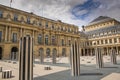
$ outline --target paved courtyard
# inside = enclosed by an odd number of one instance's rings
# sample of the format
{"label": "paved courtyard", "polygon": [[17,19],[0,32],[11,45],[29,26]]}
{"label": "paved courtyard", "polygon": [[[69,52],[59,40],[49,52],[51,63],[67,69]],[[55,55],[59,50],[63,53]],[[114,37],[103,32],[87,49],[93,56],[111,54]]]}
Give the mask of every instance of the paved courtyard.
{"label": "paved courtyard", "polygon": [[[81,73],[80,77],[72,77],[71,74],[70,66],[69,62],[69,58],[67,57],[63,57],[57,58],[57,64],[53,64],[51,63],[52,59],[50,58],[48,58],[44,60],[45,62],[44,64],[40,64],[40,63],[39,59],[35,59],[34,66],[34,70],[33,77],[34,75],[34,80],[119,80],[120,78],[120,56],[117,56],[117,64],[115,65],[111,64],[110,61],[110,57],[108,56],[104,56],[104,68],[100,69],[97,69],[96,66],[96,60],[95,56],[89,57],[90,56],[85,56],[84,58],[84,56],[80,58],[81,66],[80,65],[81,69]],[[19,77],[19,63],[17,62],[18,63],[13,63],[13,61],[3,60],[1,61],[0,62],[0,66],[4,67],[3,68],[3,70],[12,70],[13,74],[12,72],[12,78],[6,79],[2,79],[2,74],[0,71],[0,80],[20,80],[18,79]],[[44,70],[45,65],[46,66],[49,66],[53,69],[51,70]]]}

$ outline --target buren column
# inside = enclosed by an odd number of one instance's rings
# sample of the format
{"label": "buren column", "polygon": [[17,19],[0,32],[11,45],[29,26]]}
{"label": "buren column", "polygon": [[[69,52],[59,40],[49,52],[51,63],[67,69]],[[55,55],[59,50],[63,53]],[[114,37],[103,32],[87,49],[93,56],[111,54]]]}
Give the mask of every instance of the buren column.
{"label": "buren column", "polygon": [[111,51],[111,63],[113,64],[117,64],[116,59],[116,53],[115,49],[112,48]]}
{"label": "buren column", "polygon": [[33,80],[33,38],[29,36],[25,36],[27,37],[22,37],[20,41],[20,50],[19,65],[19,80]]}
{"label": "buren column", "polygon": [[53,52],[52,59],[53,57],[52,62],[54,64],[56,64],[56,54],[54,50]]}
{"label": "buren column", "polygon": [[70,58],[71,60],[70,59],[71,66],[72,76],[80,76],[80,57],[79,48],[79,44],[75,42],[76,43],[71,44],[71,49]]}
{"label": "buren column", "polygon": [[96,59],[96,67],[98,68],[102,68],[103,66],[103,57],[101,51],[102,53],[102,49],[101,48],[97,48],[95,49]]}

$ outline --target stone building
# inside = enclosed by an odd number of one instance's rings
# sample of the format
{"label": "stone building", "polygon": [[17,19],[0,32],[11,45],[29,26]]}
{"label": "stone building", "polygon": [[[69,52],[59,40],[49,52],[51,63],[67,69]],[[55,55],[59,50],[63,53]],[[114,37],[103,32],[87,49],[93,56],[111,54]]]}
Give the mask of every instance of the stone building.
{"label": "stone building", "polygon": [[120,54],[120,22],[119,22],[116,20],[112,18],[104,16],[101,16],[95,19],[86,26],[83,27],[83,31],[79,34],[83,36],[82,37],[80,41],[82,42],[80,42],[81,44],[81,55],[94,55],[95,53],[95,48],[97,47],[101,47],[102,49],[102,54],[107,55],[109,55],[111,50],[111,49],[115,49],[116,53],[119,54]]}
{"label": "stone building", "polygon": [[2,5],[0,5],[0,59],[10,59],[14,60],[18,58],[19,52],[19,41],[21,37],[26,36],[32,36],[34,39],[34,53],[35,57],[40,57],[38,56],[43,55],[43,57],[47,57],[52,56],[52,53],[56,53],[58,57],[59,56],[65,56],[69,55],[70,51],[70,46],[73,41],[79,41],[78,27],[74,25],[65,23],[59,20],[57,21],[45,18],[37,15],[31,12],[27,12],[20,10],[12,8]]}

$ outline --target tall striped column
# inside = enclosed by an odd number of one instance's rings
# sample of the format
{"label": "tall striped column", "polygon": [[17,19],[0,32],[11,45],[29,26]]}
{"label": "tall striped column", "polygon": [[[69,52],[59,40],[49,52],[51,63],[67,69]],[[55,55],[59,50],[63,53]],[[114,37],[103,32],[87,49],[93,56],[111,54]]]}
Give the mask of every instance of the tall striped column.
{"label": "tall striped column", "polygon": [[72,76],[80,76],[80,57],[79,48],[79,44],[75,42],[76,43],[71,44],[71,51],[70,56],[71,70]]}
{"label": "tall striped column", "polygon": [[42,53],[40,53],[40,63],[43,63],[44,61],[44,54]]}
{"label": "tall striped column", "polygon": [[116,53],[115,49],[112,49],[111,52],[111,56],[110,54],[111,58],[111,63],[113,64],[117,64],[116,57]]}
{"label": "tall striped column", "polygon": [[103,57],[101,51],[102,53],[102,49],[101,48],[97,48],[95,49],[96,59],[96,67],[98,68],[102,68],[103,66]]}
{"label": "tall striped column", "polygon": [[25,36],[27,37],[22,37],[20,41],[20,48],[19,63],[19,80],[33,80],[33,38],[29,37],[31,36]]}
{"label": "tall striped column", "polygon": [[52,62],[54,64],[56,64],[56,53],[53,52],[52,59],[53,57]]}

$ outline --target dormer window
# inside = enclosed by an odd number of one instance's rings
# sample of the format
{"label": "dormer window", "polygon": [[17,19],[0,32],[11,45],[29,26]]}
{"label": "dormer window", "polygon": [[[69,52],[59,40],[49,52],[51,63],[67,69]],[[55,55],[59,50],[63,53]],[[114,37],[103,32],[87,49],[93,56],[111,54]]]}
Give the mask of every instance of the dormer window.
{"label": "dormer window", "polygon": [[18,15],[14,14],[14,21],[18,21]]}
{"label": "dormer window", "polygon": [[27,23],[30,24],[30,18],[28,16],[27,21]]}

